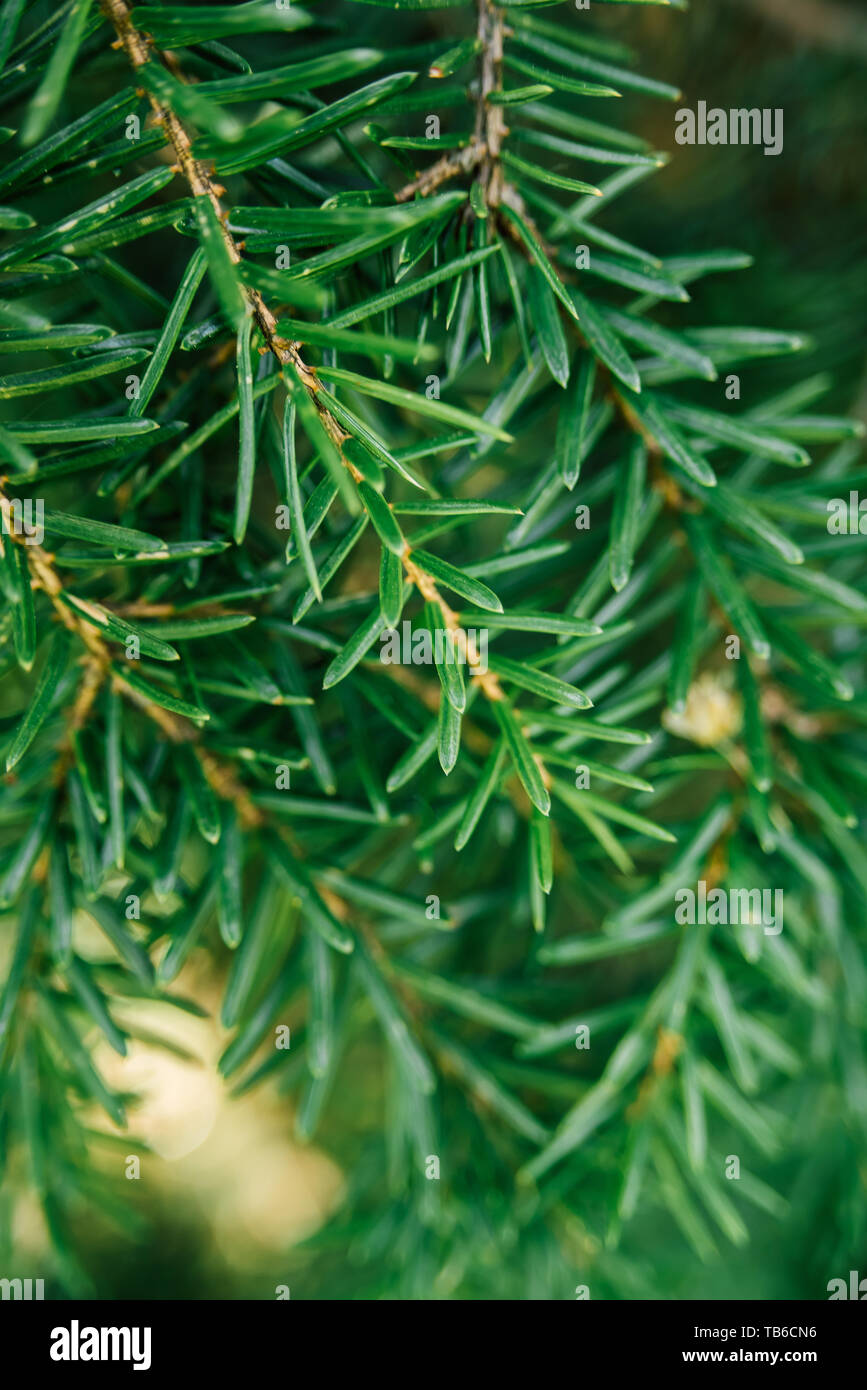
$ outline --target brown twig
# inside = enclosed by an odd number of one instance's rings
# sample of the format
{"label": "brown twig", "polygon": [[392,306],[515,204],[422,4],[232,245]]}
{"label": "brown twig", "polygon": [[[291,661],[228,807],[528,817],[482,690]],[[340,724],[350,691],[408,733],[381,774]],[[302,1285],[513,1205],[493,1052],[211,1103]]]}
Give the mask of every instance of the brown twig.
{"label": "brown twig", "polygon": [[502,107],[489,101],[490,94],[502,89],[502,70],[504,23],[503,13],[488,0],[478,0],[478,37],[482,45],[480,59],[480,81],[476,115],[475,139],[486,146],[486,154],[480,169],[480,180],[488,206],[495,209],[502,200],[503,176],[500,155],[503,140],[508,133]]}
{"label": "brown twig", "polygon": [[394,196],[397,203],[406,202],[417,196],[422,197],[428,196],[448,180],[461,174],[467,174],[481,162],[487,154],[488,148],[484,141],[480,141],[474,136],[464,149],[444,156],[434,164],[396,192]]}

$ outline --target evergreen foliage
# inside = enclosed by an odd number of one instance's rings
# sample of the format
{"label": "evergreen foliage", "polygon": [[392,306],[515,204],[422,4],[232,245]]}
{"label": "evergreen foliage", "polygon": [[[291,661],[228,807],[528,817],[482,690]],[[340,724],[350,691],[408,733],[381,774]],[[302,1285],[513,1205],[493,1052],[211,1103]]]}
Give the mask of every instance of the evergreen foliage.
{"label": "evergreen foliage", "polygon": [[[242,1093],[261,1084],[285,1096],[297,1134],[334,1152],[348,1183],[340,1211],[302,1251],[300,1285],[329,1297],[541,1298],[678,1296],[692,1259],[713,1265],[787,1214],[822,1173],[847,1221],[829,1225],[801,1296],[817,1297],[863,1243],[867,854],[856,830],[867,790],[863,536],[829,533],[826,500],[865,486],[853,421],[821,411],[822,378],[779,391],[762,387],[765,360],[807,350],[806,336],[736,323],[678,324],[680,306],[750,260],[731,248],[697,248],[673,215],[668,246],[639,247],[606,229],[606,211],[668,162],[617,115],[679,98],[589,15],[563,4],[406,0],[345,3],[4,4],[0,10],[4,160],[0,178],[3,756],[0,836],[0,1151],[8,1176],[0,1239],[8,1263],[17,1196],[36,1192],[66,1292],[92,1287],[75,1235],[93,1209],[132,1222],[131,1196],[98,1177],[106,1155],[135,1150],[135,1097],[112,1090],[92,1058],[99,1037],[123,1057],[135,1035],[123,1005],[147,997],[195,1010],[176,980],[196,951],[225,962],[223,1075]],[[783,893],[784,929],[760,920],[683,925],[676,895],[704,883],[709,891]],[[467,660],[385,661],[383,638],[404,626],[469,642]],[[660,1214],[668,1236],[657,1263],[645,1233]],[[833,1125],[834,1163],[822,1169],[815,1147]],[[353,1079],[362,1065],[378,1076],[360,1104]],[[748,405],[729,383],[745,371],[753,384]]]}

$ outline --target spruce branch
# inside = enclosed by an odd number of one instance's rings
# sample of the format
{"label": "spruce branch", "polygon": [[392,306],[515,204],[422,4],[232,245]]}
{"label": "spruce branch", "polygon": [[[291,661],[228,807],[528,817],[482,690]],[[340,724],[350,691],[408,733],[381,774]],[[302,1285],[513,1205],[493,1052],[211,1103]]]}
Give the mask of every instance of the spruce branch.
{"label": "spruce branch", "polygon": [[[111,686],[147,715],[173,744],[191,744],[209,783],[217,794],[233,804],[243,824],[251,828],[262,824],[263,816],[237,779],[230,766],[210,753],[201,745],[198,731],[188,719],[173,715],[126,681],[122,669],[112,657],[110,649],[92,625],[79,616],[62,598],[64,587],[49,552],[18,537],[11,523],[8,499],[0,491],[0,510],[5,520],[4,532],[8,543],[20,546],[32,576],[30,585],[45,592],[51,601],[57,618],[81,641],[87,650],[81,683],[69,715],[69,734],[80,732],[84,727],[102,688],[109,679]],[[68,735],[59,749],[54,775],[55,784],[60,785],[71,764],[70,740]]]}
{"label": "spruce branch", "polygon": [[[205,956],[224,979],[222,1075],[238,1093],[269,1084],[291,1105],[298,1138],[317,1141],[355,1171],[327,1238],[411,1255],[378,1263],[376,1290],[388,1296],[486,1296],[496,1266],[499,1295],[563,1297],[579,1273],[606,1297],[634,1297],[650,1226],[699,1269],[720,1239],[743,1243],[753,1201],[776,1221],[805,1152],[792,1120],[837,1114],[848,1136],[864,1123],[864,980],[860,918],[867,868],[856,834],[865,799],[863,596],[857,534],[824,532],[824,496],[858,487],[856,426],[815,406],[838,369],[775,393],[764,360],[804,352],[806,335],[703,321],[704,278],[745,267],[741,253],[699,249],[672,189],[669,244],[645,249],[646,219],[627,205],[615,236],[596,214],[666,162],[639,133],[610,122],[611,94],[673,101],[676,88],[641,71],[607,29],[527,6],[466,1],[458,45],[441,54],[443,26],[409,8],[352,5],[324,32],[313,13],[259,3],[151,6],[104,0],[86,22],[0,23],[8,157],[0,172],[0,349],[8,354],[0,432],[0,666],[10,674],[0,835],[0,1138],[9,1140],[13,1191],[32,1169],[66,1289],[83,1286],[74,1255],[85,1147],[97,1148],[91,1105],[120,1126],[126,1103],[105,1080],[95,1038],[121,1055],[137,1037],[135,1000],[184,1007]],[[356,1296],[358,1274],[312,1243],[302,1260],[333,1296]],[[45,542],[17,532],[15,491],[46,497]],[[721,894],[731,921],[680,920],[675,902]],[[412,113],[429,109],[451,124],[426,153]],[[376,640],[398,630],[428,649],[389,661]],[[749,405],[722,398],[724,376],[749,368]],[[292,33],[285,64],[267,67],[271,32]],[[722,1161],[743,1146],[746,1182],[728,1185]],[[852,1202],[857,1168],[848,1152],[834,1175]],[[782,893],[779,937],[762,897]],[[293,1035],[290,1055],[272,1047],[276,1023]],[[142,639],[143,663],[123,648],[126,634]],[[503,90],[513,69],[533,86]],[[109,189],[81,208],[81,187]]]}
{"label": "spruce branch", "polygon": [[[485,197],[493,207],[500,196],[501,172],[498,156],[505,127],[500,111],[487,102],[488,95],[500,85],[502,52],[502,17],[489,0],[479,0],[479,32],[482,68],[475,145],[458,160],[454,172],[463,172],[482,160]],[[281,366],[294,367],[344,465],[356,484],[364,484],[363,474],[345,455],[341,445],[352,436],[322,403],[316,374],[303,363],[299,342],[288,342],[277,333],[277,321],[259,292],[245,285],[243,291],[266,346]],[[228,213],[220,199],[225,190],[215,183],[208,169],[193,157],[190,137],[170,106],[147,94],[157,123],[164,129],[177,158],[176,171],[185,179],[194,198],[206,199],[215,212],[231,263],[240,264],[243,256],[227,225]],[[412,556],[411,546],[405,544],[399,555],[408,584],[416,586],[425,599],[436,606],[452,639],[462,632],[473,679],[488,700],[499,702],[505,698],[497,676],[480,668],[481,657],[471,637],[462,631],[458,618],[439,591],[433,578],[422,570]],[[118,40],[135,70],[152,60],[167,61],[135,27],[125,0],[101,0],[104,12],[117,32]],[[425,196],[449,175],[429,170],[428,181],[412,191],[419,196]],[[533,756],[544,783],[550,779],[539,755]],[[176,724],[160,715],[166,730]],[[398,202],[412,196],[404,189]],[[179,65],[174,63],[175,76],[181,77]],[[225,777],[214,788],[227,785]]]}

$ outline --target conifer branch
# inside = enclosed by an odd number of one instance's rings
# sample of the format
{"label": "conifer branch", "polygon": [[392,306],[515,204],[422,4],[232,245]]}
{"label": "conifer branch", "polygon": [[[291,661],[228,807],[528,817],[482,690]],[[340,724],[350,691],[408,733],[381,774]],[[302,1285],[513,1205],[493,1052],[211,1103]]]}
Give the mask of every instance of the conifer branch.
{"label": "conifer branch", "polygon": [[[479,36],[483,44],[481,57],[482,71],[475,145],[453,162],[457,174],[479,161],[483,162],[486,196],[494,207],[501,191],[501,171],[498,154],[505,127],[500,111],[487,102],[488,95],[500,85],[503,25],[501,15],[488,0],[479,0]],[[278,334],[276,320],[259,292],[245,285],[243,291],[267,347],[281,366],[293,365],[355,484],[365,481],[359,469],[346,457],[341,446],[351,437],[320,400],[317,374],[305,365],[298,342],[289,343]],[[177,172],[184,177],[194,197],[208,199],[216,214],[231,261],[239,265],[243,256],[228,227],[228,213],[220,199],[225,190],[216,184],[209,170],[193,157],[191,141],[183,124],[169,106],[148,94],[156,122],[163,128],[177,158]],[[118,41],[136,70],[152,59],[166,60],[135,27],[125,0],[99,0],[118,35]],[[412,558],[408,544],[400,556],[407,582],[414,586],[440,610],[447,632],[454,638],[461,630],[458,618],[438,589],[436,583]],[[505,698],[497,676],[479,669],[481,658],[471,638],[464,634],[472,677],[488,700],[499,702]],[[449,175],[436,166],[429,173],[433,185],[420,184],[413,192],[424,197]],[[545,783],[550,779],[538,755],[535,760]],[[404,201],[412,194],[403,189]]]}
{"label": "conifer branch", "polygon": [[[497,1297],[561,1296],[589,1277],[596,1297],[633,1297],[647,1230],[671,1232],[699,1281],[714,1240],[745,1241],[752,1199],[776,1221],[806,1152],[791,1116],[833,1113],[847,1139],[833,1181],[853,1204],[851,1135],[864,1125],[863,902],[867,867],[857,836],[867,782],[857,426],[814,405],[845,364],[793,386],[784,359],[805,349],[806,335],[703,320],[704,278],[748,265],[741,252],[699,249],[673,198],[670,245],[655,246],[633,197],[612,233],[606,207],[665,162],[640,131],[620,128],[622,108],[681,98],[589,16],[467,0],[448,48],[451,7],[430,20],[409,0],[389,12],[359,2],[323,31],[320,16],[283,5],[101,0],[39,21],[15,1],[0,17],[5,142],[0,167],[1,350],[0,668],[8,673],[0,834],[0,1131],[14,1190],[29,1184],[42,1204],[64,1291],[83,1282],[75,1268],[95,1105],[112,1125],[148,1123],[120,1072],[115,1094],[93,1039],[122,1055],[136,1034],[136,1000],[185,1007],[205,955],[224,977],[222,1074],[241,1092],[272,1082],[291,1102],[298,1133],[354,1166],[329,1236],[420,1257],[377,1264],[377,1293],[401,1297],[485,1294],[497,1268]],[[358,1273],[309,1246],[304,1278],[326,1267],[329,1296],[357,1296]],[[729,1185],[722,1161],[744,1140],[746,1183]],[[99,67],[100,106],[87,91],[107,37],[123,60]],[[340,1087],[373,1123],[348,1134]],[[291,1056],[272,1046],[276,1022],[292,1031]],[[730,304],[767,302],[756,279]],[[269,33],[293,35],[277,67]],[[838,534],[821,512],[832,490]]]}

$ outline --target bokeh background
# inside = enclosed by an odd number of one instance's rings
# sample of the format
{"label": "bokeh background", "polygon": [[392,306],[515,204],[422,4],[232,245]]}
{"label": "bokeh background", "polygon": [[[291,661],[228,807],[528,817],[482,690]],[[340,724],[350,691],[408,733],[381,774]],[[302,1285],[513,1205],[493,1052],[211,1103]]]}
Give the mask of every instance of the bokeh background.
{"label": "bokeh background", "polygon": [[[785,149],[774,159],[757,147],[679,147],[674,142],[674,105],[626,96],[618,113],[624,124],[674,156],[669,166],[608,209],[605,226],[652,251],[739,248],[755,257],[752,269],[704,280],[692,305],[677,309],[678,324],[723,322],[806,332],[816,344],[810,357],[761,364],[762,391],[816,374],[830,374],[829,411],[867,411],[867,190],[867,8],[862,0],[699,0],[690,11],[594,4],[595,23],[635,47],[643,72],[682,86],[684,105],[783,108]],[[358,1048],[348,1060],[315,1147],[294,1141],[290,1097],[266,1086],[235,1098],[218,1077],[215,1062],[225,1043],[215,1016],[222,986],[220,967],[201,954],[178,982],[179,990],[201,1005],[205,1018],[138,1004],[135,1022],[170,1042],[171,1048],[136,1042],[121,1076],[112,1073],[113,1053],[98,1052],[108,1079],[143,1096],[132,1124],[149,1149],[128,1140],[96,1143],[91,1157],[103,1215],[82,1217],[76,1250],[99,1298],[270,1299],[286,1284],[295,1298],[378,1297],[383,1264],[396,1254],[351,1239],[338,1223],[342,1195],[371,1156],[368,1135],[381,1124],[381,1053]],[[826,1132],[815,1132],[813,1159],[799,1163],[792,1199],[791,1216],[782,1224],[756,1219],[751,1247],[741,1255],[728,1246],[719,1266],[699,1267],[661,1214],[637,1221],[635,1243],[643,1285],[663,1297],[814,1298],[829,1263],[826,1231],[839,1228],[841,1195],[834,1186],[841,1168],[865,1163],[856,1137],[842,1133],[829,1113]],[[42,1269],[45,1236],[36,1206],[18,1201],[12,1229],[20,1268]],[[468,31],[469,13],[451,9],[401,20],[403,41],[439,35],[456,40]],[[493,1269],[480,1297],[510,1297],[504,1271]],[[119,1159],[141,1156],[141,1178],[117,1182]],[[385,49],[395,33],[395,16],[383,9],[376,17]],[[328,4],[328,12],[352,22],[352,4]],[[743,374],[744,400],[749,405],[750,378]]]}

